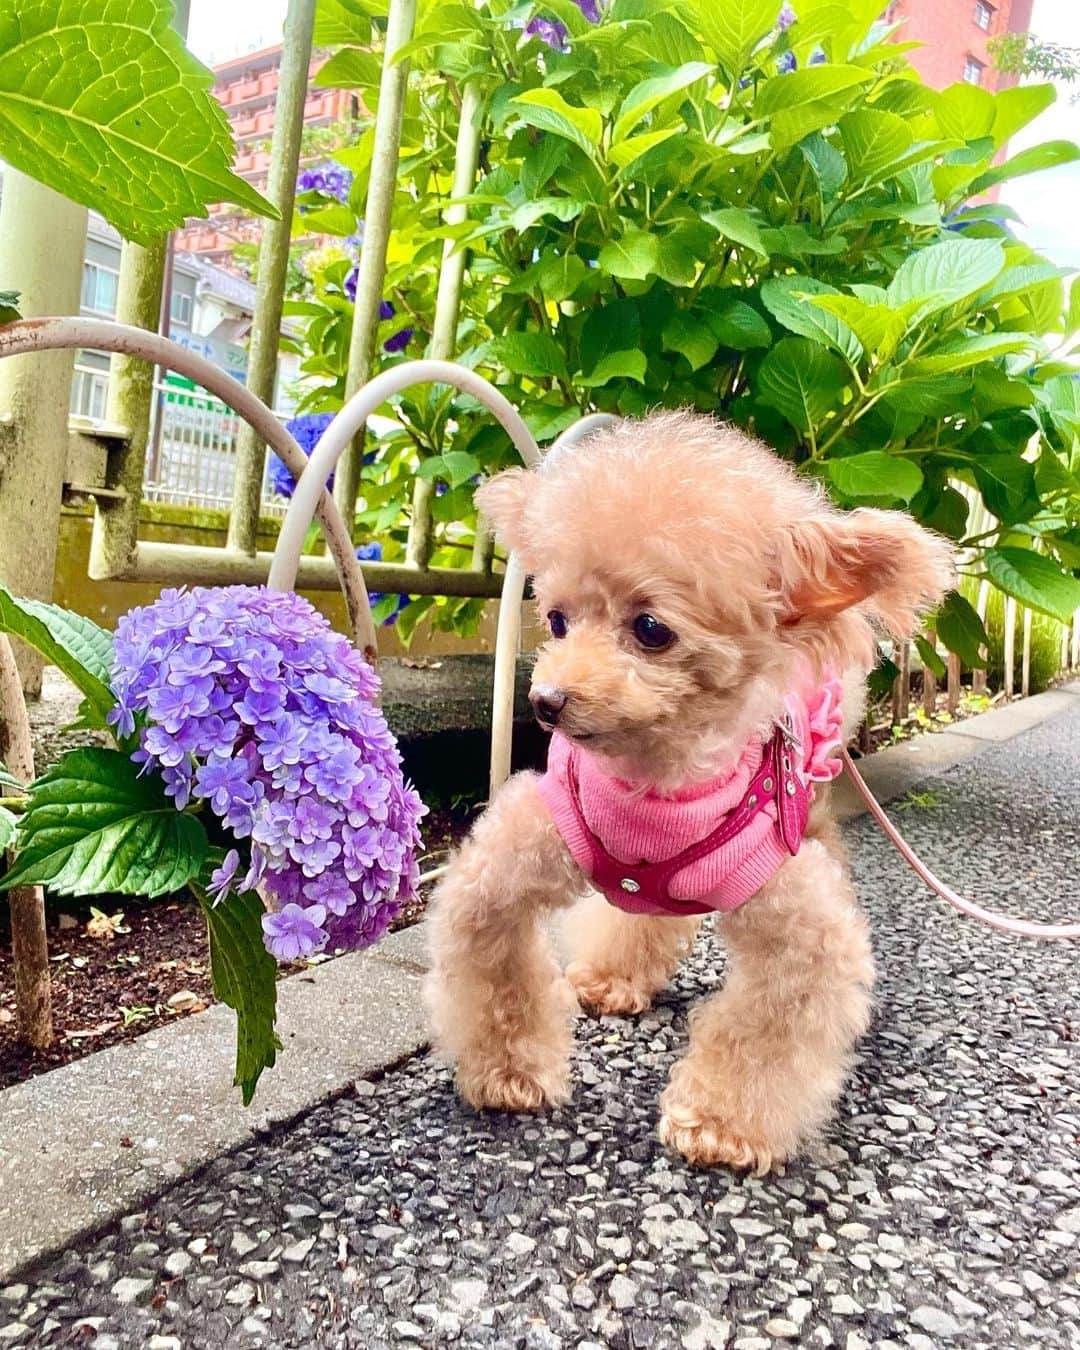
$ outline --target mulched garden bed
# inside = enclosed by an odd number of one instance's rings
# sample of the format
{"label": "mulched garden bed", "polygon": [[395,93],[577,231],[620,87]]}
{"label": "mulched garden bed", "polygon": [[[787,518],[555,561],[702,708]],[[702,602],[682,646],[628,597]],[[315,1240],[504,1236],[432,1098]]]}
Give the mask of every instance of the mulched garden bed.
{"label": "mulched garden bed", "polygon": [[[205,925],[196,902],[188,896],[175,896],[149,902],[128,897],[47,901],[48,942],[51,960],[54,1045],[39,1052],[20,1044],[15,1038],[14,979],[7,908],[0,905],[0,1089],[202,1010],[213,1002]],[[466,833],[473,809],[465,804],[454,810],[435,810],[424,820],[425,857],[421,864],[423,871],[441,863],[447,850]],[[394,929],[414,924],[422,914],[428,897],[424,894],[397,917]],[[305,961],[281,965],[280,977],[308,968]]]}

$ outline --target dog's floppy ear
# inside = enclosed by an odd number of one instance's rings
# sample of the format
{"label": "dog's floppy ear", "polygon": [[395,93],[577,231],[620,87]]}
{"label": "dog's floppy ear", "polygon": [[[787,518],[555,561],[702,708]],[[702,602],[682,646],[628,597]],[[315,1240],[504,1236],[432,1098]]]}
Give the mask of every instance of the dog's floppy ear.
{"label": "dog's floppy ear", "polygon": [[920,527],[905,512],[862,509],[846,513],[828,510],[810,516],[786,530],[778,551],[779,587],[785,624],[824,623],[857,605],[898,638],[910,637],[915,631],[919,612],[937,603],[955,581],[952,548],[945,539]]}
{"label": "dog's floppy ear", "polygon": [[522,468],[513,468],[500,473],[480,486],[476,491],[475,500],[478,509],[489,519],[499,540],[512,551],[519,552],[526,543],[525,512],[530,486],[530,474]]}

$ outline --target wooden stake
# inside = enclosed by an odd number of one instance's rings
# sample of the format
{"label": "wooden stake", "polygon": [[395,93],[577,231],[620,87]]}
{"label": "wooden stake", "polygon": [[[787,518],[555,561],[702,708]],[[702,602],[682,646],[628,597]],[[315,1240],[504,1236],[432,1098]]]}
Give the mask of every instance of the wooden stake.
{"label": "wooden stake", "polygon": [[951,652],[947,656],[947,709],[949,713],[955,716],[958,710],[961,696],[961,665],[959,656]]}
{"label": "wooden stake", "polygon": [[910,642],[904,640],[899,647],[899,674],[894,684],[893,707],[893,724],[901,723],[909,717],[910,705]]}
{"label": "wooden stake", "polygon": [[1030,609],[1025,608],[1023,616],[1022,665],[1022,673],[1021,692],[1023,697],[1028,697],[1030,693],[1030,676],[1033,614]]}
{"label": "wooden stake", "polygon": [[[937,701],[937,679],[932,669],[924,663],[923,674],[923,691],[922,704],[924,711],[932,717],[936,711]],[[928,629],[925,635],[926,642],[936,650],[936,634],[934,630]]]}
{"label": "wooden stake", "polygon": [[[989,581],[983,580],[980,584],[977,598],[976,609],[980,619],[985,623],[988,605],[990,586]],[[985,693],[987,686],[987,673],[985,667],[976,667],[973,672],[972,681],[972,693]],[[985,661],[988,657],[988,651],[986,645],[982,644],[979,651]]]}
{"label": "wooden stake", "polygon": [[1017,601],[1011,597],[1007,597],[1005,607],[1004,652],[1004,691],[1006,698],[1011,698],[1014,693],[1015,635],[1017,608]]}

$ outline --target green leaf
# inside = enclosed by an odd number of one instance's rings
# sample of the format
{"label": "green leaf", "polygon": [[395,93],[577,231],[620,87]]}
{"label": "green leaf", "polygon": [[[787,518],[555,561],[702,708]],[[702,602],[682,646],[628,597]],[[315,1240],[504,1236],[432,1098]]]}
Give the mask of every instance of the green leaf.
{"label": "green leaf", "polygon": [[917,650],[924,664],[935,676],[939,680],[944,680],[947,675],[947,669],[936,649],[925,637],[918,635],[914,639]]}
{"label": "green leaf", "polygon": [[578,383],[588,387],[600,386],[615,378],[627,378],[644,384],[647,366],[645,355],[640,350],[612,352],[604,355],[588,375],[580,374],[576,377]]}
{"label": "green leaf", "polygon": [[817,181],[820,194],[823,200],[828,201],[834,197],[847,176],[847,166],[844,155],[819,133],[815,132],[798,143],[798,149],[809,165]]}
{"label": "green leaf", "polygon": [[663,345],[666,350],[680,353],[695,371],[708,363],[716,353],[719,341],[709,323],[705,320],[682,311],[677,311],[664,326],[662,334]]}
{"label": "green leaf", "polygon": [[900,672],[899,668],[889,657],[883,657],[878,665],[871,673],[868,678],[868,690],[870,698],[876,701],[888,697]]}
{"label": "green leaf", "polygon": [[718,231],[721,235],[735,243],[745,246],[763,257],[768,257],[768,252],[763,243],[758,223],[748,210],[741,208],[726,208],[703,213],[701,218]]}
{"label": "green leaf", "polygon": [[826,100],[873,82],[875,76],[873,72],[854,65],[829,65],[823,64],[795,70],[783,76],[770,79],[762,84],[753,107],[754,116],[759,117],[790,110],[804,104]]}
{"label": "green leaf", "polygon": [[72,750],[32,784],[27,809],[19,821],[17,858],[13,867],[0,881],[0,890],[16,885],[41,884],[60,895],[130,894],[152,897],[179,890],[198,874],[207,854],[207,836],[196,817],[178,811],[164,792],[162,780],[155,774],[140,776],[126,753],[98,748]]}
{"label": "green leaf", "polygon": [[317,0],[314,34],[315,46],[331,46],[343,43],[350,43],[367,46],[371,41],[371,17],[386,15],[386,5],[378,0]]}
{"label": "green leaf", "polygon": [[508,333],[491,341],[488,345],[488,349],[497,362],[513,373],[535,378],[566,377],[566,366],[563,351],[549,333]]}
{"label": "green leaf", "polygon": [[420,465],[417,471],[419,477],[427,479],[440,479],[447,482],[451,488],[457,488],[481,472],[482,467],[476,456],[464,451],[450,451],[440,455],[425,459]]}
{"label": "green leaf", "polygon": [[1034,341],[1031,334],[1003,332],[998,332],[950,340],[908,364],[906,370],[912,377],[952,372],[970,368],[982,362],[1012,352],[1020,351],[1032,347]]}
{"label": "green leaf", "polygon": [[1043,143],[1020,152],[1004,163],[985,172],[972,182],[969,190],[971,195],[987,191],[998,184],[1022,176],[1072,163],[1080,158],[1080,147],[1069,141],[1060,140]]}
{"label": "green leaf", "polygon": [[690,0],[687,10],[692,19],[716,54],[718,60],[733,81],[742,75],[757,44],[776,26],[781,6],[780,0],[707,0]]}
{"label": "green leaf", "polygon": [[1005,260],[1003,247],[997,240],[953,239],[931,245],[908,255],[897,270],[887,290],[888,304],[898,307],[913,301],[920,301],[919,316],[925,318],[966,299],[989,284],[1002,270]]}
{"label": "green leaf", "polygon": [[685,63],[675,69],[642,81],[631,89],[623,101],[612,131],[613,146],[625,140],[629,133],[644,116],[670,95],[712,74],[713,66],[700,61]]}
{"label": "green leaf", "polygon": [[275,1033],[277,964],[264,945],[261,922],[264,907],[255,893],[229,894],[216,906],[211,905],[202,889],[194,887],[207,924],[213,992],[216,998],[237,1013],[237,1051],[234,1083],[241,1087],[244,1106],[250,1104],[262,1070],[273,1066],[281,1044]]}
{"label": "green leaf", "polygon": [[987,662],[982,649],[990,643],[983,623],[974,607],[956,590],[949,593],[939,610],[935,622],[937,634],[948,650],[956,654],[966,666],[974,668],[986,667]]}
{"label": "green leaf", "polygon": [[709,312],[708,322],[721,345],[740,351],[771,346],[772,334],[768,324],[758,312],[745,302],[736,298],[724,300]]}
{"label": "green leaf", "polygon": [[15,598],[5,587],[0,586],[0,631],[19,637],[67,676],[87,699],[97,727],[104,727],[106,715],[117,701],[109,686],[114,657],[112,637],[89,619],[57,606],[38,601]]}
{"label": "green leaf", "polygon": [[801,337],[783,338],[768,352],[758,372],[757,393],[762,402],[777,409],[795,426],[805,432],[816,426],[828,411],[836,405],[849,377],[848,371],[841,361],[817,342]]}
{"label": "green leaf", "polygon": [[339,51],[323,64],[311,82],[318,87],[355,89],[378,88],[381,80],[382,61],[374,52],[353,47],[346,47]]}
{"label": "green leaf", "polygon": [[1018,293],[1024,293],[1036,286],[1047,281],[1059,279],[1070,274],[1070,269],[1057,267],[1051,263],[1041,260],[1006,268],[979,298],[980,304],[984,305]]}
{"label": "green leaf", "polygon": [[835,315],[807,302],[805,297],[836,294],[835,288],[810,277],[789,275],[769,279],[762,284],[760,293],[763,304],[783,326],[793,332],[833,348],[850,363],[855,363],[862,354],[861,344],[846,323]]}
{"label": "green leaf", "polygon": [[612,145],[608,153],[608,159],[621,170],[625,171],[646,153],[679,133],[680,128],[673,127],[646,133],[632,137],[620,143]]}
{"label": "green leaf", "polygon": [[21,317],[19,309],[20,292],[12,290],[2,290],[0,294],[0,324],[12,322]]}
{"label": "green leaf", "polygon": [[893,113],[864,108],[849,113],[840,120],[839,127],[851,178],[856,182],[871,183],[897,172],[897,164],[912,145],[914,136],[906,121]]}
{"label": "green leaf", "polygon": [[17,818],[8,808],[0,808],[0,856],[10,846],[15,836],[17,823]]}
{"label": "green leaf", "polygon": [[580,367],[585,376],[591,375],[602,360],[610,354],[641,350],[641,322],[636,303],[629,299],[622,299],[590,309],[582,329],[580,341]]}
{"label": "green leaf", "polygon": [[601,139],[602,129],[601,114],[594,109],[575,107],[567,102],[557,90],[550,88],[536,88],[525,92],[509,101],[523,122],[549,132],[575,143],[589,156],[593,155]]}
{"label": "green leaf", "polygon": [[891,499],[908,503],[924,483],[921,470],[909,460],[892,456],[883,451],[871,451],[854,455],[830,459],[825,464],[830,481],[846,497],[852,499]]}
{"label": "green leaf", "polygon": [[536,270],[536,282],[545,298],[557,304],[569,298],[591,275],[591,271],[583,260],[575,253],[565,253],[560,255],[550,255],[542,259]]}
{"label": "green leaf", "polygon": [[169,0],[128,0],[103,7],[102,0],[35,0],[27,5],[7,0],[0,8],[0,158],[69,198],[100,211],[125,237],[148,245],[192,216],[205,216],[207,205],[227,200],[261,216],[278,217],[277,209],[231,170],[234,148],[226,115],[210,92],[214,75],[192,57],[171,24],[173,10]]}
{"label": "green leaf", "polygon": [[996,145],[1004,145],[1023,127],[1032,121],[1055,101],[1056,91],[1052,84],[1020,85],[999,91],[994,98],[994,116],[992,134]]}
{"label": "green leaf", "polygon": [[995,113],[994,98],[988,91],[964,82],[959,82],[933,96],[935,117],[941,134],[946,138],[964,142],[973,141],[989,136],[994,124]]}
{"label": "green leaf", "polygon": [[850,329],[866,352],[874,354],[882,361],[892,357],[907,328],[911,306],[906,306],[896,309],[884,304],[869,304],[856,297],[826,291],[808,295],[809,305],[832,314]]}
{"label": "green leaf", "polygon": [[1069,623],[1080,604],[1080,580],[1063,572],[1052,559],[1032,551],[1013,547],[999,546],[987,550],[983,557],[988,575],[998,588],[1028,607],[1050,615],[1063,623]]}
{"label": "green leaf", "polygon": [[568,197],[543,197],[533,201],[524,203],[511,214],[508,221],[509,226],[521,234],[546,215],[551,215],[564,223],[577,218],[586,208],[588,203],[580,199]]}
{"label": "green leaf", "polygon": [[1017,455],[997,454],[981,456],[972,466],[976,481],[984,501],[991,513],[1004,523],[1013,524],[1030,518],[1039,510],[1041,503],[1033,464]]}
{"label": "green leaf", "polygon": [[622,279],[644,280],[659,265],[659,241],[655,235],[643,230],[630,230],[617,239],[608,243],[601,249],[597,260],[601,269],[610,275]]}

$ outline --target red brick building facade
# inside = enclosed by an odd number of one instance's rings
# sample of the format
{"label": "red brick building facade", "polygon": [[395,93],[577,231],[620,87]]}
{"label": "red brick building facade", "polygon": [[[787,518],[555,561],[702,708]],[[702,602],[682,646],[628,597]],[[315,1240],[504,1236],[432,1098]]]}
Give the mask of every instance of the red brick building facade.
{"label": "red brick building facade", "polygon": [[1034,0],[893,0],[886,8],[886,17],[892,21],[905,20],[895,39],[902,42],[914,41],[925,44],[909,53],[909,58],[924,80],[933,87],[940,89],[962,80],[994,91],[1016,83],[1016,76],[1001,74],[994,69],[988,46],[990,38],[1008,33],[1021,33],[1029,30]]}
{"label": "red brick building facade", "polygon": [[[237,146],[236,173],[261,189],[265,187],[269,164],[269,140],[272,133],[283,47],[276,45],[215,66],[213,91],[227,114]],[[192,222],[177,235],[176,248],[230,266],[232,243],[257,239],[262,228],[257,220],[238,214],[234,207],[223,205],[212,209],[209,220]],[[329,126],[351,116],[354,98],[347,90],[321,89],[310,85],[304,113],[306,126]],[[309,82],[325,59],[325,53],[313,58],[309,73]]]}

